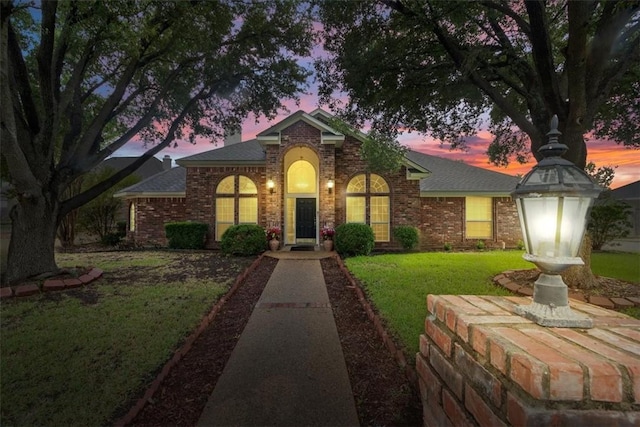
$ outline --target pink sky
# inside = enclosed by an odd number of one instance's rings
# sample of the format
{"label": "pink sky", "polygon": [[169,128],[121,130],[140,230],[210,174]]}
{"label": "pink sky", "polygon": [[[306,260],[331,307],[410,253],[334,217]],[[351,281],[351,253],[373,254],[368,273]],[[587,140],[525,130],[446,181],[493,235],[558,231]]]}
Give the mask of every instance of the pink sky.
{"label": "pink sky", "polygon": [[[494,166],[488,162],[488,158],[485,153],[489,142],[491,138],[491,134],[485,131],[480,131],[468,146],[468,151],[464,152],[449,150],[448,146],[440,146],[439,142],[416,133],[403,135],[398,139],[410,149],[428,154],[456,160],[461,160],[470,165],[513,175],[526,173],[536,164],[533,158],[526,164],[522,165],[515,163],[506,168]],[[627,149],[608,141],[589,141],[588,146],[588,161],[592,161],[598,166],[609,166],[616,167],[612,188],[616,188],[640,180],[640,150]],[[184,141],[178,141],[178,146],[165,149],[156,156],[160,158],[167,154],[176,159],[221,147],[221,141],[214,145],[212,142],[201,140],[194,144]],[[244,121],[242,129],[242,141],[252,139],[257,134],[290,114],[283,110],[274,121],[270,122],[263,118],[256,124],[255,117],[249,117]],[[318,106],[317,96],[310,94],[302,97],[298,107],[293,101],[285,103],[291,113],[301,109],[307,112],[315,110]],[[117,156],[138,156],[145,151],[140,141],[132,141],[113,154]]]}

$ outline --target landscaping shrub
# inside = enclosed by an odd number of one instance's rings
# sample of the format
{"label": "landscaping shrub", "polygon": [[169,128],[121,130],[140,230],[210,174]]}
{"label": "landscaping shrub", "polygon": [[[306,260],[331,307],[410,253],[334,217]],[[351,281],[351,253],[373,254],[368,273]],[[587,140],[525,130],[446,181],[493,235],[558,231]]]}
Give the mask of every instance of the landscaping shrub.
{"label": "landscaping shrub", "polygon": [[165,230],[166,236],[169,241],[169,248],[178,249],[203,249],[205,245],[205,240],[208,229],[208,225],[204,223],[194,222],[173,222],[165,224]]}
{"label": "landscaping shrub", "polygon": [[122,237],[119,233],[108,233],[104,235],[103,235],[100,240],[103,245],[112,246],[116,246],[121,241]]}
{"label": "landscaping shrub", "polygon": [[482,250],[485,249],[485,242],[482,240],[478,240],[476,243],[476,247],[478,250]]}
{"label": "landscaping shrub", "polygon": [[261,226],[250,224],[234,225],[227,229],[224,233],[221,240],[221,249],[224,254],[246,256],[257,255],[265,251],[266,247],[265,241],[265,231]]}
{"label": "landscaping shrub", "polygon": [[336,228],[334,238],[335,250],[342,256],[350,256],[369,255],[374,247],[374,236],[372,228],[365,224],[348,223],[342,224]]}
{"label": "landscaping shrub", "polygon": [[443,248],[444,248],[445,252],[446,250],[447,252],[452,250],[452,244],[447,242],[448,243],[445,243]]}
{"label": "landscaping shrub", "polygon": [[116,224],[116,233],[122,237],[125,237],[127,232],[127,222],[125,221],[118,221]]}
{"label": "landscaping shrub", "polygon": [[393,229],[393,234],[395,239],[399,241],[404,250],[411,250],[415,248],[419,241],[419,237],[417,228],[410,226],[398,226]]}

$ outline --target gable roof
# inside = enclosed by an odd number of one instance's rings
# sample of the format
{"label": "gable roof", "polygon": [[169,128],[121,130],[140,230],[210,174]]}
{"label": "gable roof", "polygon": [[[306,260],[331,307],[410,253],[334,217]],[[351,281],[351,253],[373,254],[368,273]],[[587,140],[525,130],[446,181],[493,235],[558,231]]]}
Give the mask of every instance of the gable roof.
{"label": "gable roof", "polygon": [[264,149],[257,139],[254,139],[218,148],[176,160],[176,163],[181,166],[215,166],[216,164],[227,165],[264,165],[266,157]]}
{"label": "gable roof", "polygon": [[[318,119],[302,110],[300,110],[289,116],[265,130],[257,134],[257,140],[264,144],[280,144],[281,133],[283,130],[297,122],[302,121],[319,130],[321,137],[321,144],[334,144],[338,147],[340,147],[345,138],[344,134],[333,128],[323,121]],[[321,110],[317,109],[312,114],[319,116],[321,111],[323,118],[333,117],[328,113]]]}
{"label": "gable roof", "polygon": [[129,187],[125,188],[114,194],[114,197],[120,197],[124,198],[131,197],[185,197],[186,181],[186,168],[182,167],[176,167],[157,174]]}
{"label": "gable roof", "polygon": [[469,194],[487,196],[509,196],[519,182],[520,178],[505,174],[488,170],[463,163],[414,151],[408,150],[405,156],[411,161],[421,166],[428,171],[429,175],[420,180],[420,190],[422,196],[437,197],[447,197],[460,196]]}
{"label": "gable roof", "polygon": [[613,190],[611,190],[611,193],[614,198],[618,200],[636,200],[640,199],[640,180],[628,184]]}

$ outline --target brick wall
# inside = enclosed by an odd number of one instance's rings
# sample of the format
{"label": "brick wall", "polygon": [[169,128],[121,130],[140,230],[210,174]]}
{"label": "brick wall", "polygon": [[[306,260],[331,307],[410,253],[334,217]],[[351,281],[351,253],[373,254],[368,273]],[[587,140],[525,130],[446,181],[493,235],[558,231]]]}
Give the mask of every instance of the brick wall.
{"label": "brick wall", "polygon": [[493,237],[489,239],[466,239],[465,234],[465,197],[423,197],[421,201],[421,218],[420,223],[421,239],[420,244],[422,249],[442,249],[445,243],[450,243],[454,249],[464,249],[475,248],[478,240],[484,240],[486,248],[502,248],[503,241],[506,248],[514,248],[522,238],[515,202],[509,197],[493,198],[493,212],[494,216],[493,229]]}
{"label": "brick wall", "polygon": [[253,180],[256,185],[258,193],[258,220],[260,224],[266,224],[267,218],[266,212],[270,194],[266,186],[265,168],[260,166],[231,166],[227,167],[187,167],[186,188],[185,220],[191,220],[209,224],[209,231],[206,242],[206,248],[216,248],[218,244],[215,240],[215,194],[217,186],[222,179],[231,175],[243,175]]}
{"label": "brick wall", "polygon": [[572,309],[589,314],[594,320],[595,327],[591,329],[545,328],[514,314],[514,305],[530,303],[529,298],[429,295],[427,303],[430,314],[425,323],[425,334],[420,337],[420,350],[416,357],[425,426],[453,426],[476,425],[484,426],[599,425],[640,426],[640,322],[622,314],[572,300]]}
{"label": "brick wall", "polygon": [[135,199],[126,201],[127,210],[133,200],[136,205],[136,228],[134,232],[128,231],[127,237],[135,242],[143,245],[166,246],[168,242],[165,236],[164,224],[168,222],[179,221],[185,221],[185,198],[137,198]]}
{"label": "brick wall", "polygon": [[[401,225],[407,225],[419,227],[421,222],[420,211],[421,203],[420,199],[419,180],[406,180],[406,170],[403,166],[399,172],[392,174],[380,174],[386,181],[390,188],[390,227],[392,231],[394,227]],[[336,209],[335,215],[336,219],[336,225],[344,223],[346,219],[345,192],[350,179],[355,175],[367,172],[367,166],[360,156],[360,142],[354,138],[347,136],[342,148],[336,151],[335,203]],[[375,247],[380,249],[400,247],[399,243],[395,242],[391,234],[391,242],[377,242]]]}

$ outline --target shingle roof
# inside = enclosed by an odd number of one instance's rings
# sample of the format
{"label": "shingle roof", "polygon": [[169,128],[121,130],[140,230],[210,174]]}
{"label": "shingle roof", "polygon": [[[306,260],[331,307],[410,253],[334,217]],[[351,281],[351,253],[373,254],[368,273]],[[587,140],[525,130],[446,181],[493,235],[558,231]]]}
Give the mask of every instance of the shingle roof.
{"label": "shingle roof", "polygon": [[160,173],[159,173],[131,186],[124,189],[115,194],[115,197],[139,196],[152,194],[160,196],[164,196],[168,197],[181,195],[184,196],[186,187],[186,169],[183,167],[176,167]]}
{"label": "shingle roof", "polygon": [[615,199],[619,200],[623,200],[640,199],[640,181],[636,181],[629,184],[623,186],[616,189],[612,190],[612,195]]}
{"label": "shingle roof", "polygon": [[214,162],[227,163],[264,163],[266,159],[264,149],[257,139],[247,141],[222,147],[176,160],[179,165],[194,165],[198,163],[205,162],[209,163]]}
{"label": "shingle roof", "polygon": [[421,166],[430,172],[429,176],[420,179],[420,189],[422,193],[445,194],[491,194],[496,195],[500,194],[509,195],[515,188],[520,179],[513,176],[473,166],[460,162],[409,150],[406,154],[407,158]]}
{"label": "shingle roof", "polygon": [[[140,179],[145,179],[158,173],[163,170],[163,165],[162,161],[154,157],[152,157],[140,166],[132,175],[136,175],[140,177]],[[113,157],[106,159],[96,166],[95,170],[99,170],[103,168],[108,167],[118,171],[133,163],[139,157]]]}

